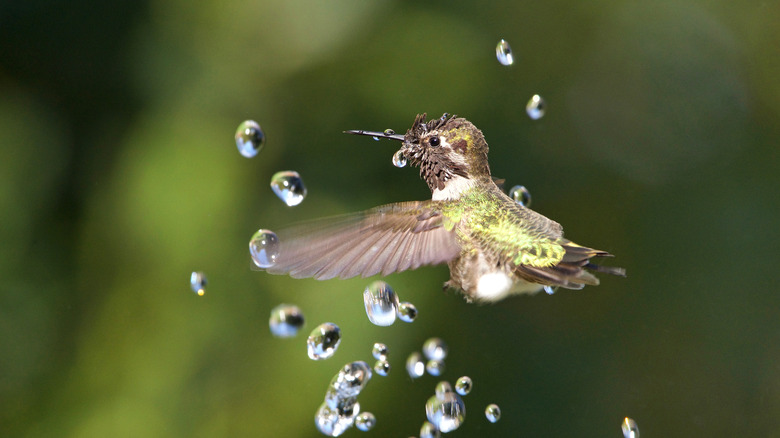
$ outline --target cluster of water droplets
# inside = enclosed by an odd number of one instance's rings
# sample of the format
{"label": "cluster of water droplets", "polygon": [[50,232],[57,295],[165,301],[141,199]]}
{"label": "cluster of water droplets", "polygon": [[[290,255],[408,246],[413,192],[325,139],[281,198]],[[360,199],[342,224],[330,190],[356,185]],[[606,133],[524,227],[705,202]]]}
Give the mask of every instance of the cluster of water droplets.
{"label": "cluster of water droplets", "polygon": [[190,284],[191,288],[197,295],[202,296],[205,294],[205,288],[207,284],[207,280],[205,274],[199,271],[195,271],[191,273]]}
{"label": "cluster of water droplets", "polygon": [[307,194],[307,190],[300,176],[296,171],[289,170],[287,171],[281,171],[274,174],[271,179],[270,185],[273,192],[288,206],[297,206],[303,201]]}
{"label": "cluster of water droplets", "polygon": [[425,405],[426,414],[428,421],[439,431],[443,433],[447,433],[457,429],[465,421],[466,411],[465,404],[458,393],[454,392],[450,384],[445,381],[437,383],[434,396],[430,397]]}
{"label": "cluster of water droplets", "polygon": [[249,244],[250,255],[255,265],[259,268],[265,269],[274,265],[279,254],[279,240],[276,234],[272,231],[265,229],[260,229],[251,237]]}
{"label": "cluster of water droplets", "polygon": [[341,332],[339,327],[333,323],[328,322],[319,325],[312,331],[307,339],[307,349],[309,358],[313,360],[323,360],[332,357],[335,353],[341,341]]}
{"label": "cluster of water droplets", "polygon": [[378,342],[374,344],[372,351],[372,355],[376,360],[374,367],[374,371],[381,376],[387,376],[390,370],[390,365],[388,361],[388,347],[384,344]]}
{"label": "cluster of water droplets", "polygon": [[369,320],[374,324],[380,326],[389,326],[393,324],[397,317],[405,322],[413,322],[418,313],[416,307],[412,304],[408,302],[399,302],[399,298],[392,288],[385,281],[375,281],[366,287],[363,294],[365,309]]}
{"label": "cluster of water droplets", "polygon": [[235,141],[240,154],[247,158],[251,158],[257,155],[265,144],[265,135],[258,123],[252,120],[246,120],[239,125],[235,134]]}
{"label": "cluster of water droplets", "polygon": [[269,327],[271,332],[274,336],[283,338],[296,336],[305,323],[305,319],[303,314],[297,306],[288,304],[281,304],[272,309],[269,319]]}
{"label": "cluster of water droplets", "polygon": [[324,401],[315,414],[315,424],[322,433],[329,436],[338,436],[357,423],[359,430],[369,430],[375,425],[376,420],[373,414],[365,413],[360,417],[360,405],[356,399],[373,375],[367,363],[359,360],[345,365],[332,379],[325,396]]}

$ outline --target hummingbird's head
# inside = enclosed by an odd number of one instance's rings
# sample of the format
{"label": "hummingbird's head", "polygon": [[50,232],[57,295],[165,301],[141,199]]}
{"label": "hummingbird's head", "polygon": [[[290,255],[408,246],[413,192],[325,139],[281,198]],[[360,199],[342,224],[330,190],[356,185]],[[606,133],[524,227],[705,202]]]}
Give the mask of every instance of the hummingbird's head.
{"label": "hummingbird's head", "polygon": [[426,113],[417,115],[411,128],[403,135],[396,134],[389,130],[383,133],[367,131],[345,131],[349,133],[385,138],[404,142],[399,152],[406,158],[411,165],[419,167],[421,177],[425,180],[432,192],[444,190],[448,182],[459,177],[467,180],[490,179],[490,171],[487,159],[488,146],[481,131],[466,119],[450,115],[446,113],[440,117],[426,122]]}

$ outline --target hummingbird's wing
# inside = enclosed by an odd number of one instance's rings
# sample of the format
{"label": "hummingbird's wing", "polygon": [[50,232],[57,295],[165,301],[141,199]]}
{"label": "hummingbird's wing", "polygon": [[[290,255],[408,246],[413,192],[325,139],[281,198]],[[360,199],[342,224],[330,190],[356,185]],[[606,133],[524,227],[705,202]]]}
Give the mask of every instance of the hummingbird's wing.
{"label": "hummingbird's wing", "polygon": [[423,265],[433,265],[449,261],[458,255],[459,247],[454,233],[445,229],[442,224],[443,218],[439,207],[440,201],[421,201],[390,204],[362,212],[301,223],[277,232],[280,248],[276,263],[265,271],[274,274],[288,274],[296,278],[313,277],[317,279],[348,278],[359,275],[366,277],[380,273],[384,275],[416,268]]}

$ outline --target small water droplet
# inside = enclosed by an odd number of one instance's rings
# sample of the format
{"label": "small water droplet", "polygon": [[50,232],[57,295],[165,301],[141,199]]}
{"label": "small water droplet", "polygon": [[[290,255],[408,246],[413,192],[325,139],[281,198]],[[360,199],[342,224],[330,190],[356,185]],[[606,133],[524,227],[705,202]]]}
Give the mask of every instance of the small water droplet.
{"label": "small water droplet", "polygon": [[390,365],[388,361],[383,359],[379,359],[381,360],[377,360],[374,366],[374,370],[378,375],[383,376],[387,376],[390,370]]}
{"label": "small water droplet", "polygon": [[423,356],[418,352],[412,352],[409,356],[406,362],[406,366],[407,372],[411,378],[415,379],[423,376],[425,372],[425,364],[423,361]]}
{"label": "small water droplet", "polygon": [[245,158],[251,158],[257,155],[264,145],[265,140],[265,136],[259,124],[252,120],[246,120],[240,124],[235,134],[235,140],[239,151]]}
{"label": "small water droplet", "polygon": [[335,324],[331,323],[323,323],[313,330],[307,339],[308,355],[312,360],[322,360],[330,358],[336,352],[341,340],[341,335],[339,327]]}
{"label": "small water droplet", "polygon": [[432,376],[439,376],[443,373],[445,369],[445,365],[444,361],[438,360],[429,360],[425,365],[426,372]]}
{"label": "small water droplet", "polygon": [[359,403],[355,402],[350,408],[343,411],[330,407],[327,403],[323,403],[319,408],[315,415],[315,423],[318,429],[325,435],[335,437],[341,435],[353,425],[356,417],[359,413],[360,408]]}
{"label": "small water droplet", "polygon": [[528,102],[526,106],[526,111],[529,117],[534,120],[538,120],[544,116],[546,109],[546,103],[542,97],[537,94],[531,97]]}
{"label": "small water droplet", "polygon": [[372,136],[372,137],[375,141],[379,141],[381,139],[377,136]]}
{"label": "small water droplet", "polygon": [[466,412],[465,405],[459,395],[453,392],[447,392],[442,397],[434,396],[428,399],[425,406],[427,419],[442,433],[447,433],[457,429],[462,424],[465,419]]}
{"label": "small water droplet", "polygon": [[462,376],[456,381],[455,388],[456,392],[462,396],[468,395],[470,392],[473,386],[471,378],[467,376]]}
{"label": "small water droplet", "polygon": [[370,321],[374,324],[380,326],[390,326],[395,322],[397,309],[399,302],[398,297],[389,285],[382,281],[375,281],[367,286],[363,294],[366,313]]}
{"label": "small water droplet", "polygon": [[395,131],[392,129],[385,129],[384,132],[385,135],[390,136],[395,134]]}
{"label": "small water droplet", "polygon": [[388,348],[384,343],[380,343],[376,342],[373,347],[372,352],[373,357],[378,360],[387,360]]}
{"label": "small water droplet", "polygon": [[294,171],[281,171],[274,174],[271,179],[270,186],[273,192],[288,206],[297,206],[303,201],[307,194],[307,190],[298,172]]}
{"label": "small water droplet", "polygon": [[525,207],[530,207],[531,201],[531,195],[529,190],[525,187],[521,185],[517,185],[512,187],[508,193],[511,198],[516,202],[521,205]]}
{"label": "small water droplet", "polygon": [[395,167],[401,168],[406,166],[408,162],[407,159],[403,153],[403,149],[399,149],[393,156],[392,158],[392,162]]}
{"label": "small water droplet", "polygon": [[543,289],[548,295],[553,295],[555,292],[555,287],[549,285],[545,285],[544,284]]}
{"label": "small water droplet", "polygon": [[421,427],[420,432],[420,438],[439,438],[441,435],[440,431],[436,427],[436,426],[426,420]]}
{"label": "small water droplet", "polygon": [[488,420],[492,423],[496,423],[500,419],[501,415],[501,411],[498,405],[495,404],[491,404],[486,407],[485,411],[485,415]]}
{"label": "small water droplet", "polygon": [[409,323],[413,322],[416,318],[418,314],[417,308],[411,303],[407,302],[400,302],[398,309],[398,318],[403,321]]}
{"label": "small water droplet", "polygon": [[291,337],[296,336],[299,330],[303,327],[305,322],[303,314],[297,306],[286,304],[281,304],[272,309],[269,321],[269,326],[272,334],[277,337]]}
{"label": "small water droplet", "polygon": [[636,423],[633,419],[629,417],[625,417],[623,422],[621,426],[624,438],[639,438],[640,436],[638,427]]}
{"label": "small water droplet", "polygon": [[448,350],[446,343],[441,339],[437,337],[433,337],[425,341],[423,345],[423,353],[428,359],[433,360],[442,360],[446,358]]}
{"label": "small water droplet", "polygon": [[446,381],[440,381],[436,386],[434,391],[436,396],[440,398],[444,397],[446,393],[450,393],[453,391],[452,387],[450,383]]}
{"label": "small water droplet", "polygon": [[190,282],[191,288],[197,295],[202,296],[205,294],[205,288],[207,284],[207,280],[205,274],[199,271],[195,271],[191,273],[191,277]]}
{"label": "small water droplet", "polygon": [[514,59],[511,48],[508,42],[503,39],[501,39],[496,47],[496,55],[498,60],[502,65],[506,66],[513,65]]}
{"label": "small water droplet", "polygon": [[365,432],[371,430],[376,424],[376,417],[370,412],[362,412],[356,417],[355,422],[356,427],[360,430]]}
{"label": "small water droplet", "polygon": [[279,253],[279,243],[277,235],[272,231],[265,229],[259,229],[252,237],[249,243],[250,254],[255,265],[263,269],[271,267],[275,263]]}

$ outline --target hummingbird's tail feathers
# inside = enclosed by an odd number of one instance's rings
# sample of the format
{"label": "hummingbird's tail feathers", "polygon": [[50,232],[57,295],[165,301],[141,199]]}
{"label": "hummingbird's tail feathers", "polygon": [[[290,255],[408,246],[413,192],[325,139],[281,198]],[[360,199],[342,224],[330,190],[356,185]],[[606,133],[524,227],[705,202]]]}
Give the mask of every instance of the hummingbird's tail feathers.
{"label": "hummingbird's tail feathers", "polygon": [[566,252],[560,262],[553,266],[545,267],[537,267],[522,265],[517,267],[517,273],[526,280],[552,286],[557,286],[569,289],[581,289],[586,285],[599,286],[599,279],[588,271],[592,271],[625,277],[625,269],[621,268],[598,265],[589,260],[594,257],[612,257],[612,255],[604,251],[584,247],[569,241],[563,241],[562,246]]}
{"label": "hummingbird's tail feathers", "polygon": [[588,262],[584,267],[590,270],[603,273],[622,277],[626,277],[626,269],[619,267],[603,266]]}
{"label": "hummingbird's tail feathers", "polygon": [[280,252],[274,264],[265,270],[272,274],[288,274],[295,278],[311,277],[322,280],[338,277],[349,278],[359,275],[365,277],[381,273],[385,275],[419,267],[447,262],[458,255],[459,247],[455,235],[442,226],[442,214],[433,205],[431,201],[390,204],[363,212],[307,222],[277,231]]}

